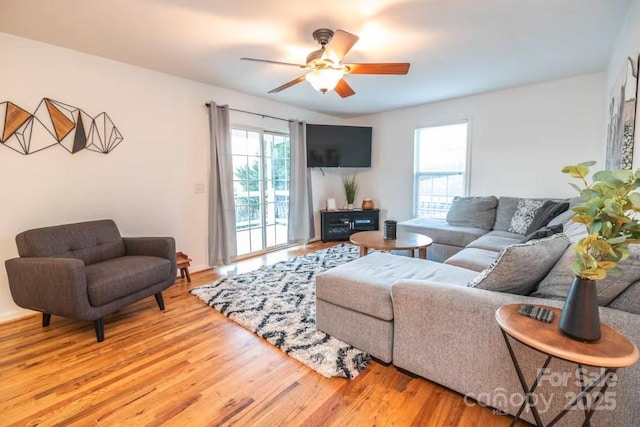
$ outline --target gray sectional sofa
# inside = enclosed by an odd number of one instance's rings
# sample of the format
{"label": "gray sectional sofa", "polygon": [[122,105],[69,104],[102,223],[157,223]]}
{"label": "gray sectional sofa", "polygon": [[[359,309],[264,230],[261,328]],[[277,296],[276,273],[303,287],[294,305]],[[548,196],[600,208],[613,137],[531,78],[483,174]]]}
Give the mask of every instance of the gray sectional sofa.
{"label": "gray sectional sofa", "polygon": [[[586,232],[585,227],[571,221],[572,211],[560,213],[528,241],[516,217],[522,214],[522,199],[503,197],[492,202],[491,198],[463,199],[461,210],[451,212],[448,218],[453,222],[415,219],[398,224],[400,232],[408,230],[428,235],[434,240],[426,261],[377,251],[316,276],[317,307],[316,320],[318,328],[369,353],[382,362],[389,363],[463,394],[468,404],[489,406],[514,415],[521,401],[522,391],[495,317],[495,312],[500,306],[510,303],[529,303],[561,307],[573,277],[570,266],[574,258],[573,246]],[[640,345],[640,249],[634,246],[629,259],[624,262],[625,274],[608,278],[598,283],[601,320]],[[640,417],[640,404],[636,398],[640,386],[640,363],[618,371],[619,382],[609,389],[603,409],[596,412],[592,419],[593,425],[633,425]],[[547,423],[566,403],[565,395],[579,392],[575,365],[553,359],[550,367],[553,371],[570,373],[563,384],[544,379],[538,391],[549,398],[544,403],[542,418]],[[545,356],[515,342],[514,347],[529,383],[543,363]],[[557,425],[581,425],[583,418],[582,411],[573,410]],[[560,223],[565,232],[557,234],[549,233]],[[522,417],[533,423],[531,412],[526,411]],[[535,218],[528,217],[524,225],[534,222]]]}
{"label": "gray sectional sofa", "polygon": [[[416,218],[399,223],[397,230],[415,232],[429,235],[435,243],[428,248],[428,259],[439,262],[447,262],[468,267],[472,266],[474,270],[481,271],[493,261],[500,250],[514,243],[518,243],[524,238],[523,233],[510,232],[511,222],[521,200],[529,200],[513,197],[505,197],[497,198],[493,196],[483,197],[455,198],[445,221],[421,218]],[[574,214],[570,209],[580,201],[579,197],[565,201],[566,209],[549,221],[548,226],[567,223]],[[475,249],[465,252],[466,257],[450,258],[464,249]],[[543,202],[550,199],[533,199]],[[465,265],[463,260],[469,260],[470,264]]]}

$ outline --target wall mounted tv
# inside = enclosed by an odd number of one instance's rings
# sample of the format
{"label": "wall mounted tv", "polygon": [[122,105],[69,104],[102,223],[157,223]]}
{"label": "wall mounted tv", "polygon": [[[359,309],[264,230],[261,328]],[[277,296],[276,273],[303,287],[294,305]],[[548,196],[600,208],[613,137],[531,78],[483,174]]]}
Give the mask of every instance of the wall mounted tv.
{"label": "wall mounted tv", "polygon": [[307,167],[371,167],[372,127],[344,126],[306,124],[307,146]]}

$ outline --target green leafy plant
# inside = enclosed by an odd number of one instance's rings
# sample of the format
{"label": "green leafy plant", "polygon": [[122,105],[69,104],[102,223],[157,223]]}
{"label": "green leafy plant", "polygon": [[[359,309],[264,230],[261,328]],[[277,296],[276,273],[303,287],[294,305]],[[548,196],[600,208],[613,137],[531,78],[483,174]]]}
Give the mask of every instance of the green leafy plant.
{"label": "green leafy plant", "polygon": [[573,273],[585,279],[596,280],[605,278],[609,274],[618,276],[622,271],[618,264],[629,256],[628,245],[640,243],[640,223],[637,216],[640,211],[640,193],[636,191],[640,186],[640,168],[634,172],[630,170],[605,170],[593,173],[591,185],[587,179],[590,169],[596,162],[591,161],[564,167],[561,171],[582,181],[582,187],[571,184],[586,201],[572,210],[577,213],[573,218],[574,222],[582,223],[587,227],[588,235],[576,243],[575,250],[578,259],[572,264]]}
{"label": "green leafy plant", "polygon": [[344,176],[342,181],[344,187],[347,204],[354,204],[355,200],[358,190],[358,184],[356,180],[356,174],[350,176]]}

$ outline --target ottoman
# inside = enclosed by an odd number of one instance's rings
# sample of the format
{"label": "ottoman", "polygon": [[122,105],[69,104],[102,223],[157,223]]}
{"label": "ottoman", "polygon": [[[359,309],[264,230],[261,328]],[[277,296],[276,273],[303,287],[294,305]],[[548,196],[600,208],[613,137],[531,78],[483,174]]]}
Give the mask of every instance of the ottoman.
{"label": "ottoman", "polygon": [[329,270],[316,276],[316,323],[318,329],[363,351],[382,362],[387,363],[392,362],[393,344],[393,322],[394,316],[391,295],[391,287],[396,280],[403,279],[442,280],[446,278],[460,279],[460,271],[467,273],[463,280],[472,280],[478,273],[439,263],[420,259],[380,252],[375,252]]}

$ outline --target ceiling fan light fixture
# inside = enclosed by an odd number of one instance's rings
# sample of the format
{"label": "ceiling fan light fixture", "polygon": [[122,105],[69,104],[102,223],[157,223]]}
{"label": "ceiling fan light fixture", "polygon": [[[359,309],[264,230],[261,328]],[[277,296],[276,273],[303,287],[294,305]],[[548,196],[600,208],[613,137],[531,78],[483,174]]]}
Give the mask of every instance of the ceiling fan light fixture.
{"label": "ceiling fan light fixture", "polygon": [[269,91],[268,93],[276,93],[307,80],[313,88],[322,93],[334,90],[341,98],[346,98],[355,94],[355,90],[342,78],[346,74],[393,75],[403,75],[408,73],[410,63],[358,63],[342,64],[342,59],[353,47],[359,39],[358,36],[339,29],[335,31],[321,28],[313,32],[313,38],[321,45],[320,49],[315,50],[308,54],[306,64],[301,64],[245,57],[240,59],[266,63],[284,65],[309,70],[307,73]]}
{"label": "ceiling fan light fixture", "polygon": [[344,75],[344,71],[341,69],[326,68],[320,69],[313,70],[306,74],[305,78],[313,87],[313,88],[322,93],[333,90]]}

